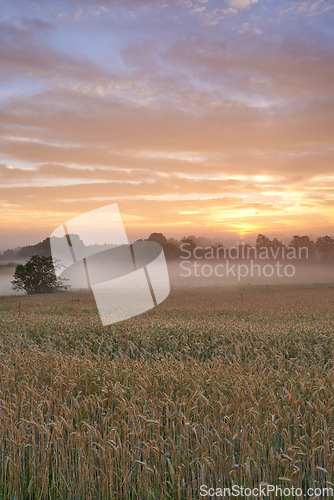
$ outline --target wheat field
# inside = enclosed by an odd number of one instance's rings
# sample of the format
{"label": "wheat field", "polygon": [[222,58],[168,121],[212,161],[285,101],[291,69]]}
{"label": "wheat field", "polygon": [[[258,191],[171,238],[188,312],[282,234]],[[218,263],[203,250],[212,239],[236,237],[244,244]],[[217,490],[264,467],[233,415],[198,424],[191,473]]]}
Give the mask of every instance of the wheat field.
{"label": "wheat field", "polygon": [[105,327],[100,324],[92,296],[87,292],[68,292],[53,295],[0,298],[0,450],[1,456],[0,499],[154,499],[189,500],[200,498],[199,489],[202,483],[214,487],[238,484],[253,486],[264,482],[304,487],[333,485],[334,447],[333,343],[334,321],[334,287],[328,285],[175,289],[165,302],[153,310],[125,322]]}

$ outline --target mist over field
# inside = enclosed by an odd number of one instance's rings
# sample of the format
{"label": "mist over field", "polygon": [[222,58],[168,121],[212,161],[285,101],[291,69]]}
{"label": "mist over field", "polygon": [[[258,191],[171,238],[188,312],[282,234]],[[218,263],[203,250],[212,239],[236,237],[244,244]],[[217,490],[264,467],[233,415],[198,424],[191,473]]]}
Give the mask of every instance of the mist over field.
{"label": "mist over field", "polygon": [[[221,266],[224,262],[212,260],[212,261],[187,261],[186,264],[180,259],[168,262],[168,268],[171,288],[200,288],[213,287],[224,288],[232,286],[235,287],[245,287],[249,285],[264,285],[327,284],[334,283],[334,266],[331,264],[327,264],[311,262],[305,263],[300,262],[294,263],[284,263],[281,272],[283,274],[284,265],[294,266],[295,274],[291,277],[283,275],[282,277],[277,276],[275,271],[273,276],[264,276],[263,267],[269,264],[265,262],[260,263],[260,277],[256,270],[251,277],[251,264],[246,262],[230,262],[230,276],[219,276],[224,270]],[[26,292],[16,292],[13,290],[10,282],[13,278],[15,267],[9,267],[6,265],[0,265],[0,295],[21,295]],[[68,274],[73,280],[71,288],[74,290],[87,288],[85,277],[78,272],[81,268],[76,271]],[[246,271],[246,267],[241,267],[240,272],[241,276],[238,278],[238,265],[243,266],[247,266],[249,275],[245,276]],[[101,266],[101,275],[106,265],[102,261]],[[194,266],[196,262],[196,270]],[[234,272],[234,277],[231,267]],[[114,263],[115,266],[119,265]]]}
{"label": "mist over field", "polygon": [[[260,266],[259,274],[256,267],[252,277],[251,272],[251,264],[246,262],[230,263],[230,268],[234,265],[234,276],[231,271],[229,276],[219,276],[224,272],[223,268],[219,267],[222,263],[218,261],[214,261],[197,263],[198,267],[194,269],[194,262],[190,261],[181,268],[182,261],[178,262],[171,262],[168,264],[171,286],[184,287],[219,287],[236,286],[285,284],[283,285],[296,284],[311,284],[330,283],[334,282],[334,266],[329,264],[313,263],[283,263],[281,271],[282,276],[278,276],[276,272],[271,276],[265,276],[263,270],[266,265],[273,266],[275,270],[275,264],[268,264],[267,262],[253,264]],[[283,270],[285,266],[294,266],[294,276],[285,275]],[[244,266],[240,268],[240,276],[238,276],[238,266]],[[292,273],[292,268],[289,268],[287,274]]]}
{"label": "mist over field", "polygon": [[13,278],[13,274],[15,270],[15,267],[9,267],[5,265],[0,265],[0,295],[16,295],[19,293],[12,290],[12,286],[10,282]]}

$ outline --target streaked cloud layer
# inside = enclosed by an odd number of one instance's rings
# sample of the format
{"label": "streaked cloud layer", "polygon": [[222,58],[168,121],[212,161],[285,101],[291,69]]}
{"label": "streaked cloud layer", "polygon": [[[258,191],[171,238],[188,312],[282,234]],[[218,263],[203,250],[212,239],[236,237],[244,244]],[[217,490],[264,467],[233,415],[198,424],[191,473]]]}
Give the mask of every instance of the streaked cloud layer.
{"label": "streaked cloud layer", "polygon": [[262,231],[278,234],[305,232],[310,234],[333,233],[334,211],[334,91],[334,4],[328,1],[220,0],[175,0],[169,1],[105,0],[98,4],[92,0],[47,3],[23,1],[2,4],[0,18],[0,194],[2,247],[48,235],[53,228],[72,216],[108,203],[118,202],[129,232],[138,237],[158,229],[170,236],[190,233],[219,235],[223,232],[246,234]]}

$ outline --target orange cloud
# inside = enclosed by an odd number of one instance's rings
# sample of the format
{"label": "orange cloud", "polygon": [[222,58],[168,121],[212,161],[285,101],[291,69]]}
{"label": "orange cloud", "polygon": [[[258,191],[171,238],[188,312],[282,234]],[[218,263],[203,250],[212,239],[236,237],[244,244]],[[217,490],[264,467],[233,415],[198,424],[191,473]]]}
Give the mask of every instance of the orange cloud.
{"label": "orange cloud", "polygon": [[[37,2],[45,19],[4,18],[0,35],[0,71],[5,89],[0,104],[0,195],[2,238],[14,231],[25,231],[27,225],[47,232],[67,218],[110,202],[119,202],[132,230],[139,232],[163,228],[171,235],[179,231],[214,233],[224,230],[243,233],[261,231],[332,231],[334,198],[333,153],[334,102],[332,84],[334,77],[334,49],[326,27],[327,5],[323,2],[293,2],[275,7],[277,16],[267,14],[264,0],[227,0],[219,9],[209,0],[175,0],[167,2],[109,0],[99,7],[89,0],[79,5],[75,0],[63,13],[54,3],[51,17],[46,15],[47,7]],[[86,51],[80,49],[78,40],[85,44]],[[60,39],[65,31],[68,45]],[[296,22],[294,31],[285,27]],[[139,33],[131,31],[130,26],[135,26]]]}

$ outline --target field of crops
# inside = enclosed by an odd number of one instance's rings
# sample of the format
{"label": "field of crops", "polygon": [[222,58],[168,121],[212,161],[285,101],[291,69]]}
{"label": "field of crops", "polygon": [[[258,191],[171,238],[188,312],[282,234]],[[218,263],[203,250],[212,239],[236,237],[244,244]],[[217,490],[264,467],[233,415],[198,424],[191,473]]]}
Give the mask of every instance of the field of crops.
{"label": "field of crops", "polygon": [[123,323],[102,328],[91,294],[71,292],[46,296],[0,297],[0,499],[155,499],[199,499],[199,489],[202,484],[215,487],[236,484],[253,487],[263,482],[304,487],[333,485],[334,481],[334,365],[333,361],[334,303],[334,287],[329,285],[175,289],[165,302],[155,309]]}

